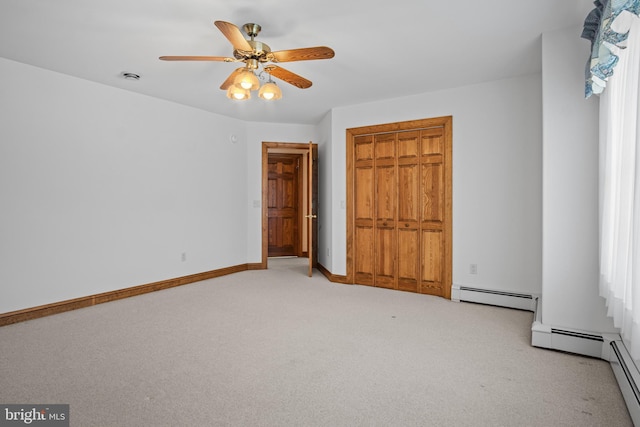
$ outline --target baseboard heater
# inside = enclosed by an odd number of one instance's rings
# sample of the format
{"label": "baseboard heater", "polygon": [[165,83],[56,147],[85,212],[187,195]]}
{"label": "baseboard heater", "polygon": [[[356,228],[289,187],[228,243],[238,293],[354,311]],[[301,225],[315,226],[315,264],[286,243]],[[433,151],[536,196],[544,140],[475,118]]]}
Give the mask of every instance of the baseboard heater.
{"label": "baseboard heater", "polygon": [[486,289],[475,288],[463,286],[454,286],[452,288],[452,299],[458,301],[478,303],[518,309],[530,311],[534,311],[534,296],[530,294],[524,294]]}
{"label": "baseboard heater", "polygon": [[532,346],[568,352],[601,359],[609,362],[611,366],[631,417],[634,425],[640,426],[640,371],[631,357],[618,334],[606,333],[601,334],[551,327],[542,323],[541,296],[534,294],[520,294],[516,293],[482,289],[453,285],[451,299],[455,301],[471,302],[526,310],[534,312],[534,320],[532,326]]}
{"label": "baseboard heater", "polygon": [[640,372],[632,359],[622,341],[614,341],[610,343],[611,348],[610,357],[610,363],[623,396],[634,425],[640,425],[640,390],[637,385],[640,383]]}
{"label": "baseboard heater", "polygon": [[596,335],[585,333],[565,330],[561,329],[551,328],[551,334],[557,334],[580,339],[585,339],[590,340],[597,341],[601,343],[604,342],[604,338],[600,335]]}
{"label": "baseboard heater", "polygon": [[534,321],[532,325],[532,346],[568,352],[608,360],[608,343],[612,341],[618,335],[590,333],[583,331],[552,327],[542,324],[540,302],[538,298],[535,299]]}

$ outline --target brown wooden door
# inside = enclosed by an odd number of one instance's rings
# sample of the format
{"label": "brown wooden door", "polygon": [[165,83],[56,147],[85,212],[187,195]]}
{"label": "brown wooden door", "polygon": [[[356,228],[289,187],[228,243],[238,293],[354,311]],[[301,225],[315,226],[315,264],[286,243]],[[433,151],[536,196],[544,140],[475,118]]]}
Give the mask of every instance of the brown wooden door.
{"label": "brown wooden door", "polygon": [[438,126],[398,131],[402,124],[396,124],[375,134],[376,127],[355,130],[362,132],[352,136],[348,160],[350,179],[351,222],[348,227],[348,274],[355,283],[450,297],[451,259],[451,221],[450,118]]}
{"label": "brown wooden door", "polygon": [[268,256],[297,256],[299,252],[299,218],[298,181],[299,155],[291,155],[283,154],[268,156]]}

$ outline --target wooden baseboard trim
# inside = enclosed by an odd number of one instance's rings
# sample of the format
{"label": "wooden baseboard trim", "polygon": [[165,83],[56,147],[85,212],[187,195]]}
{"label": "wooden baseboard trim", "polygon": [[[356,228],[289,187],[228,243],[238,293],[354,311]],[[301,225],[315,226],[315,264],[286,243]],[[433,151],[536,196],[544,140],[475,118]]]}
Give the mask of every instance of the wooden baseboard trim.
{"label": "wooden baseboard trim", "polygon": [[330,281],[332,282],[346,284],[351,284],[348,280],[347,276],[337,275],[333,274],[322,265],[318,263],[316,268]]}
{"label": "wooden baseboard trim", "polygon": [[53,303],[35,307],[4,313],[0,313],[0,327],[7,325],[73,310],[148,293],[222,276],[248,270],[263,269],[261,262],[253,264],[243,264],[166,280],[151,283],[113,291]]}

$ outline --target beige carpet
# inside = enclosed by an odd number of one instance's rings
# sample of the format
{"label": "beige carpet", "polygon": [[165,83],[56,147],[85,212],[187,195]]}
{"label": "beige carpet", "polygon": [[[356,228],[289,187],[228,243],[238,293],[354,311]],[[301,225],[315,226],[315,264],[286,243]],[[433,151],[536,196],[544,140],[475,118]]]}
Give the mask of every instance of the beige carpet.
{"label": "beige carpet", "polygon": [[332,284],[319,274],[306,278],[304,259],[271,259],[269,271],[250,271],[0,328],[0,403],[69,403],[71,426],[628,426],[632,425],[609,364],[605,361],[530,347],[531,312],[448,301],[440,298],[361,286]]}

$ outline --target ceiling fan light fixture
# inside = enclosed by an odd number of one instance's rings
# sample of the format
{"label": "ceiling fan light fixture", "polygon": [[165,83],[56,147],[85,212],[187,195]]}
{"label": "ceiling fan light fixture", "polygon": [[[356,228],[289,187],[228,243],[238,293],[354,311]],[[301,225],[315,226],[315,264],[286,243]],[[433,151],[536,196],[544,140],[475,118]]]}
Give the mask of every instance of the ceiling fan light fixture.
{"label": "ceiling fan light fixture", "polygon": [[[269,62],[277,63],[327,59],[334,58],[335,52],[330,47],[322,46],[274,51],[266,44],[254,39],[261,32],[261,26],[254,23],[245,24],[243,28],[250,40],[245,37],[237,26],[229,22],[216,20],[214,24],[233,46],[233,57],[215,56],[160,56],[159,60],[170,61],[201,61],[242,62],[246,66],[234,69],[219,88],[225,90],[228,98],[235,100],[241,100],[250,99],[250,91],[257,91],[260,98],[266,100],[274,100],[281,99],[282,93],[279,87],[271,80],[272,76],[300,89],[306,89],[312,86],[312,82],[286,69],[274,64],[265,64]],[[264,81],[263,75],[265,71],[269,76],[269,81],[261,88],[261,80]],[[262,73],[258,70],[262,68]]]}
{"label": "ceiling fan light fixture", "polygon": [[281,89],[273,82],[268,82],[261,87],[259,91],[259,97],[265,100],[276,100],[281,99],[282,95]]}
{"label": "ceiling fan light fixture", "polygon": [[245,100],[250,99],[250,90],[244,88],[238,85],[234,84],[228,88],[227,93],[227,97],[233,100]]}
{"label": "ceiling fan light fixture", "polygon": [[238,75],[234,80],[234,84],[239,86],[246,90],[257,90],[260,85],[259,79],[252,70],[247,68],[242,71],[238,73]]}

